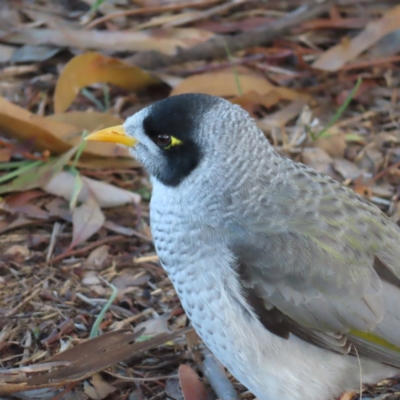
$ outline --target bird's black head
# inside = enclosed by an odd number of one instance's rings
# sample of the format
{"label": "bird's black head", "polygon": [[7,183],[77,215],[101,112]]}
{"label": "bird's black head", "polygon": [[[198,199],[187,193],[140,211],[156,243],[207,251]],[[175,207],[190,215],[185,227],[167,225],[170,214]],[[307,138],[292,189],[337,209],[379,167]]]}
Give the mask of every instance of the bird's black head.
{"label": "bird's black head", "polygon": [[241,107],[221,98],[203,94],[185,94],[172,97],[158,102],[138,112],[127,119],[123,125],[111,127],[93,133],[85,139],[91,140],[118,143],[128,147],[131,154],[144,166],[155,182],[159,182],[166,186],[173,187],[180,185],[182,181],[191,182],[199,177],[205,182],[217,182],[231,174],[231,169],[243,169],[242,159],[253,159],[255,149],[264,149],[269,146],[264,136],[255,123]]}
{"label": "bird's black head", "polygon": [[[203,94],[185,94],[171,97],[156,103],[148,108],[142,118],[142,132],[149,140],[138,138],[140,143],[135,154],[153,176],[167,186],[176,186],[198,166],[202,158],[202,150],[198,136],[201,131],[201,125],[205,114],[221,100],[215,97]],[[128,131],[129,126],[125,126]]]}

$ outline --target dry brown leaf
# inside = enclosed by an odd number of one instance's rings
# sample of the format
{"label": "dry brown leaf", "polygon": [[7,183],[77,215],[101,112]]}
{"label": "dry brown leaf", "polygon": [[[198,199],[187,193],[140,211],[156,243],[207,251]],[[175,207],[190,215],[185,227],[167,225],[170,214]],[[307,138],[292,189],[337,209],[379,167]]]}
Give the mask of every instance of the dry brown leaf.
{"label": "dry brown leaf", "polygon": [[105,381],[99,373],[97,373],[92,376],[90,380],[90,385],[89,383],[85,384],[84,392],[93,400],[101,400],[105,398],[116,390],[116,388]]}
{"label": "dry brown leaf", "polygon": [[[99,13],[105,16],[114,14],[122,10],[117,6],[126,5],[129,3],[125,0],[124,1],[116,0],[106,1],[86,0],[82,1],[92,7],[81,18],[82,23],[86,25],[86,24],[92,20],[94,14]],[[126,27],[127,23],[127,16],[123,15],[115,16],[112,20],[112,24],[117,26],[122,29]]]}
{"label": "dry brown leaf", "polygon": [[96,271],[86,271],[83,275],[81,283],[86,286],[87,286],[90,291],[94,295],[101,297],[105,297],[107,292],[105,287],[103,286],[99,276]]}
{"label": "dry brown leaf", "polygon": [[13,63],[29,63],[36,62],[36,63],[45,61],[51,58],[58,53],[62,51],[62,48],[56,48],[52,46],[35,46],[25,45],[16,49],[10,61]]}
{"label": "dry brown leaf", "polygon": [[180,386],[185,400],[207,400],[208,396],[206,389],[204,385],[200,380],[196,372],[188,365],[183,364],[179,367],[178,371],[179,379]]}
{"label": "dry brown leaf", "polygon": [[331,128],[332,133],[329,136],[317,139],[313,142],[314,146],[320,148],[326,152],[330,156],[334,158],[343,158],[346,147],[346,142],[344,133],[334,129],[335,128]]}
{"label": "dry brown leaf", "polygon": [[39,364],[14,369],[0,370],[0,395],[9,394],[17,392],[48,387],[60,387],[72,382],[82,380],[105,368],[133,355],[135,351],[130,351],[136,347],[140,348],[144,347],[142,343],[134,343],[138,335],[126,330],[119,330],[110,332],[84,342],[52,357],[48,360]]}
{"label": "dry brown leaf", "polygon": [[9,207],[6,203],[7,202],[0,202],[0,210],[1,210],[12,213],[13,214],[20,214],[30,218],[37,219],[47,220],[49,217],[48,213],[47,213],[43,210],[35,205],[31,204],[26,204],[18,206],[13,207]]}
{"label": "dry brown leaf", "polygon": [[97,202],[93,196],[89,196],[85,202],[81,205],[73,210],[72,216],[73,224],[73,235],[72,242],[69,248],[72,248],[81,243],[85,241],[100,230],[106,220]]}
{"label": "dry brown leaf", "polygon": [[[0,96],[0,128],[13,137],[19,140],[26,141],[30,139],[34,139],[34,147],[38,150],[48,150],[53,154],[59,154],[64,153],[81,141],[82,127],[67,123],[61,122],[51,118],[43,117],[32,113],[8,101],[4,98]],[[117,156],[128,157],[128,151],[121,146],[106,144],[108,143],[89,142],[86,146],[82,157],[86,159],[86,163],[90,164],[91,157],[100,156],[107,157],[107,164],[108,168],[126,166],[136,166],[137,162],[131,158],[118,159]]]}
{"label": "dry brown leaf", "polygon": [[86,129],[89,133],[95,131],[108,127],[122,124],[124,120],[117,116],[108,113],[104,113],[91,111],[73,111],[69,112],[61,113],[47,116],[46,118],[50,120],[68,124],[73,125],[82,129]]}
{"label": "dry brown leaf", "polygon": [[333,171],[332,164],[332,158],[323,150],[319,148],[304,148],[302,154],[302,162],[307,165],[313,168],[322,173],[332,176]]}
{"label": "dry brown leaf", "polygon": [[12,153],[11,149],[7,148],[1,148],[0,151],[0,162],[9,162],[11,158]]}
{"label": "dry brown leaf", "polygon": [[43,192],[39,190],[26,190],[24,191],[19,193],[15,193],[8,195],[5,199],[6,203],[11,207],[16,207],[24,205],[29,203],[31,200],[44,196]]}
{"label": "dry brown leaf", "polygon": [[[76,165],[77,167],[82,169],[101,170],[108,169],[106,170],[115,169],[120,169],[137,168],[141,166],[140,163],[131,157],[111,157],[93,158],[85,157],[80,159]],[[111,143],[110,150],[112,151],[114,147]]]}
{"label": "dry brown leaf", "polygon": [[[263,94],[258,93],[254,91],[250,91],[234,98],[230,100],[233,103],[239,105],[247,111],[255,118],[254,111],[258,110],[260,105],[265,108],[268,109],[276,105],[280,100],[286,100],[296,102],[296,106],[293,105],[290,109],[291,111],[293,108],[300,109],[311,99],[310,96],[300,93],[288,88],[282,87],[275,87],[271,85],[271,89],[267,92]],[[285,115],[289,115],[287,110]],[[283,115],[283,110],[280,111]]]}
{"label": "dry brown leaf", "polygon": [[355,392],[346,392],[342,394],[339,398],[339,400],[351,400],[354,396],[357,393]]}
{"label": "dry brown leaf", "polygon": [[19,255],[23,257],[27,257],[30,255],[30,251],[29,250],[26,246],[20,245],[13,245],[7,249],[4,253],[6,255],[10,255],[14,256]]}
{"label": "dry brown leaf", "polygon": [[[202,93],[223,97],[230,97],[237,96],[239,93],[234,71],[230,69],[221,71],[195,75],[189,77],[183,81],[172,90],[171,96],[184,93],[189,93],[193,92]],[[260,94],[265,94],[275,87],[260,75],[256,75],[249,70],[241,67],[238,71],[238,77],[243,93],[254,91]]]}
{"label": "dry brown leaf", "polygon": [[[154,17],[147,21],[143,23],[135,25],[135,30],[142,30],[151,28],[155,28],[163,26],[166,27],[166,23],[173,22],[182,18],[182,16],[196,16],[198,13],[198,11],[186,11],[188,12],[184,12],[177,14],[163,14],[154,16]],[[209,31],[208,29],[205,30]]]}
{"label": "dry brown leaf", "polygon": [[346,159],[342,158],[338,159],[333,160],[333,167],[334,169],[344,180],[347,179],[353,180],[358,178],[359,176],[363,174],[363,171],[354,163]]}
{"label": "dry brown leaf", "polygon": [[137,235],[138,232],[134,229],[117,224],[112,221],[108,220],[109,221],[106,221],[104,225],[107,229],[120,235],[128,236],[132,236]]}
{"label": "dry brown leaf", "polygon": [[325,51],[314,63],[312,67],[327,71],[337,71],[347,63],[369,48],[386,35],[400,28],[400,4],[385,13],[381,19],[368,23],[364,30],[352,39],[345,38],[342,42]]}
{"label": "dry brown leaf", "polygon": [[[249,112],[256,103],[268,108],[274,105],[280,100],[286,100],[309,99],[310,97],[288,88],[275,86],[262,76],[244,67],[240,67],[236,73],[231,69],[191,76],[180,83],[171,91],[171,96],[184,93],[192,93],[190,92],[205,93],[222,97],[233,97],[232,102],[241,105]],[[238,95],[238,85],[235,74],[237,76],[243,95]]]}
{"label": "dry brown leaf", "polygon": [[102,246],[98,247],[92,251],[84,262],[84,266],[90,268],[100,269],[104,264],[104,263],[108,257],[110,248],[107,244]]}
{"label": "dry brown leaf", "polygon": [[101,31],[97,30],[89,31],[66,29],[45,29],[25,28],[25,29],[10,33],[4,30],[0,29],[0,36],[5,43],[17,44],[40,45],[44,43],[62,47],[71,47],[78,48],[82,50],[89,49],[115,51],[158,51],[164,54],[172,55],[176,54],[178,48],[188,48],[208,40],[214,36],[214,34],[205,30],[193,28],[165,29],[157,29],[137,32],[121,31]]}
{"label": "dry brown leaf", "polygon": [[110,83],[132,91],[136,91],[141,90],[151,85],[160,84],[160,80],[152,76],[148,73],[135,66],[131,66],[124,62],[115,58],[105,56],[99,53],[93,52],[89,52],[84,54],[76,56],[69,61],[64,68],[57,82],[54,97],[54,103],[55,113],[60,113],[66,111],[73,101],[76,96],[83,87],[96,83]]}
{"label": "dry brown leaf", "polygon": [[183,26],[207,19],[217,14],[228,14],[228,12],[231,8],[236,7],[240,4],[244,3],[248,0],[236,0],[232,2],[223,2],[226,4],[220,4],[203,11],[199,11],[195,14],[187,15],[189,14],[180,14],[178,19],[170,22],[163,25],[165,27],[174,27]]}
{"label": "dry brown leaf", "polygon": [[0,370],[0,395],[11,394],[17,392],[48,387],[62,387],[71,382],[76,382],[87,378],[95,373],[121,361],[163,344],[192,330],[190,326],[168,334],[162,334],[145,341],[134,342],[141,332],[133,333],[129,330],[119,330],[110,332],[84,342],[52,357],[43,363],[31,366],[5,370]]}
{"label": "dry brown leaf", "polygon": [[309,101],[306,96],[302,96],[292,102],[286,106],[279,110],[274,113],[270,114],[264,118],[260,119],[256,121],[258,127],[264,131],[268,131],[274,128],[281,128],[285,126],[288,122],[299,115],[304,107]]}
{"label": "dry brown leaf", "polygon": [[[216,35],[209,31],[196,28],[186,27],[188,28],[165,28],[155,29],[146,32],[151,32],[152,40],[164,40],[167,46],[169,54],[177,54],[179,48],[189,48],[204,42],[210,39]],[[158,51],[167,54],[166,49],[160,50],[163,46],[160,42]],[[175,46],[172,53],[171,49],[173,44]]]}
{"label": "dry brown leaf", "polygon": [[26,218],[20,215],[18,215],[16,219],[15,216],[13,216],[7,217],[1,220],[0,221],[0,233],[3,233],[7,231],[25,226],[32,225],[37,225],[37,220],[34,220]]}
{"label": "dry brown leaf", "polygon": [[0,128],[17,139],[25,141],[34,138],[35,140],[35,148],[42,150],[48,150],[52,153],[59,154],[65,152],[74,145],[62,140],[63,135],[67,137],[80,134],[81,130],[79,127],[49,120],[43,117],[33,114],[26,110],[8,101],[4,98],[0,96]]}
{"label": "dry brown leaf", "polygon": [[[85,202],[91,194],[95,198],[100,207],[104,208],[120,206],[129,203],[139,203],[141,199],[140,195],[109,184],[103,181],[98,181],[81,175],[82,184],[83,184],[78,196],[78,202]],[[76,177],[67,171],[63,171],[41,188],[49,193],[62,197],[67,200],[70,201],[74,192],[74,186],[76,181]]]}
{"label": "dry brown leaf", "polygon": [[248,112],[254,119],[256,116],[255,112],[259,111],[261,105],[267,109],[268,109],[277,104],[281,100],[277,91],[270,91],[266,94],[262,95],[254,91],[250,91],[242,95],[238,96],[231,100],[232,103],[240,105],[244,109]]}
{"label": "dry brown leaf", "polygon": [[[22,392],[17,393],[13,395],[13,399],[26,400],[51,400],[56,399],[59,394],[59,390],[52,388],[43,388],[41,389],[29,390]],[[81,397],[79,392],[74,394],[74,399],[68,398],[64,395],[62,400],[87,400],[87,396],[84,398]]]}
{"label": "dry brown leaf", "polygon": [[171,331],[168,326],[169,315],[165,314],[157,318],[154,318],[146,320],[138,324],[135,328],[135,332],[144,330],[142,334],[148,336],[154,336],[165,333],[170,333]]}
{"label": "dry brown leaf", "polygon": [[400,53],[400,29],[398,29],[385,36],[376,43],[375,43],[373,47],[369,49],[368,54],[370,54],[374,59],[379,58],[389,57]]}
{"label": "dry brown leaf", "polygon": [[6,196],[3,201],[0,202],[0,209],[5,211],[11,214],[18,214],[19,217],[23,216],[28,217],[34,219],[48,219],[49,214],[42,209],[35,205],[28,203],[32,200],[36,198],[41,197],[45,195],[42,191],[36,190],[28,190],[21,192],[17,192]]}
{"label": "dry brown leaf", "polygon": [[65,201],[62,199],[58,198],[54,198],[53,200],[46,204],[45,208],[49,211],[50,216],[51,216],[63,219],[68,222],[72,222],[72,216],[71,211],[69,208],[69,204]]}
{"label": "dry brown leaf", "polygon": [[149,274],[141,275],[137,274],[133,268],[127,268],[119,272],[118,276],[113,279],[112,283],[119,291],[122,295],[127,289],[129,291],[132,286],[140,286],[148,282],[151,277]]}
{"label": "dry brown leaf", "polygon": [[370,181],[366,181],[363,175],[360,175],[359,177],[354,180],[352,189],[357,193],[364,197],[370,200],[372,196],[371,183]]}
{"label": "dry brown leaf", "polygon": [[129,203],[140,203],[141,197],[139,194],[114,186],[103,181],[96,180],[85,177],[81,177],[85,185],[86,184],[90,191],[95,197],[97,201],[103,208],[120,206]]}

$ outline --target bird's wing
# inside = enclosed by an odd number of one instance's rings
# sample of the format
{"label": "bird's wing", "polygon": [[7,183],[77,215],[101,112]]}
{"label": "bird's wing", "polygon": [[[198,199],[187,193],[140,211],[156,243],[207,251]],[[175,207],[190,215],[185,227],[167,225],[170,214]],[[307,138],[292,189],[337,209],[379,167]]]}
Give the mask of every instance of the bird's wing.
{"label": "bird's wing", "polygon": [[[246,278],[244,271],[249,269],[241,264],[240,269],[244,296],[264,326],[270,331],[284,338],[288,338],[292,334],[317,346],[326,348],[339,353],[365,356],[400,368],[400,317],[396,304],[400,304],[400,289],[383,280],[381,293],[361,296],[353,294],[336,296],[319,292],[310,297],[284,284],[274,285],[273,291],[270,282],[266,282],[258,275],[249,279],[249,274]],[[389,303],[395,306],[392,310],[384,310]]]}
{"label": "bird's wing", "polygon": [[[390,312],[386,295],[388,285],[380,272],[385,271],[395,280],[391,283],[398,284],[393,293],[400,299],[400,230],[374,206],[358,196],[354,192],[323,176],[314,175],[311,182],[314,186],[307,188],[301,198],[284,200],[284,192],[296,194],[296,190],[280,187],[282,203],[278,205],[287,212],[285,216],[275,209],[275,217],[281,220],[284,227],[274,233],[270,230],[263,236],[261,221],[258,227],[258,236],[262,244],[246,250],[240,249],[238,256],[240,263],[238,270],[241,276],[245,294],[267,329],[284,337],[291,333],[313,343],[339,352],[350,353],[355,346],[359,354],[371,357],[386,363],[400,367],[400,335],[392,342],[391,331],[400,332],[400,311]],[[297,190],[304,180],[298,179],[296,185]],[[258,257],[248,256],[253,251],[258,252]],[[286,201],[293,201],[289,208],[284,206]],[[322,185],[315,185],[319,178]]]}

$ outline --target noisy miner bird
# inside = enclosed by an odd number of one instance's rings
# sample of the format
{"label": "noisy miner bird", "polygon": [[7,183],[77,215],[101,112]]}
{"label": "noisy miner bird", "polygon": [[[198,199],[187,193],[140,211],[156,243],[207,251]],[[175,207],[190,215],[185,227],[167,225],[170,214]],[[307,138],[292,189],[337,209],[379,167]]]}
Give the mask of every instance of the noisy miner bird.
{"label": "noisy miner bird", "polygon": [[400,372],[400,229],[375,206],[338,182],[308,167],[279,155],[268,142],[251,117],[240,107],[220,98],[202,94],[185,94],[159,101],[128,118],[123,125],[103,130],[88,136],[88,140],[106,141],[127,145],[133,157],[141,162],[150,175],[153,187],[150,222],[156,250],[162,265],[168,274],[195,329],[206,345],[234,376],[261,400],[332,400],[346,390],[357,390],[361,383],[372,383]]}

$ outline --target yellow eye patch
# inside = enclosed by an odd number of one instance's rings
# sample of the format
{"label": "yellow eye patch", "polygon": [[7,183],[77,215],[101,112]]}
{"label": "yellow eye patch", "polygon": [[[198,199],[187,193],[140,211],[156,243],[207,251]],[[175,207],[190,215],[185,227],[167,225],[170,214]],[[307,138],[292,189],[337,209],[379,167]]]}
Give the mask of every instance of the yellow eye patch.
{"label": "yellow eye patch", "polygon": [[169,149],[175,146],[178,146],[183,144],[184,143],[180,140],[173,136],[171,136],[171,142],[167,147],[166,145],[165,149]]}

